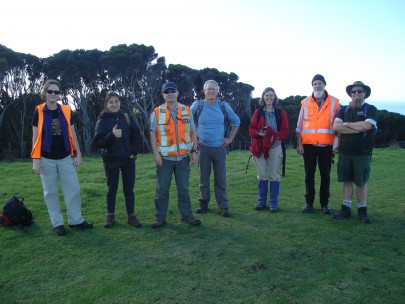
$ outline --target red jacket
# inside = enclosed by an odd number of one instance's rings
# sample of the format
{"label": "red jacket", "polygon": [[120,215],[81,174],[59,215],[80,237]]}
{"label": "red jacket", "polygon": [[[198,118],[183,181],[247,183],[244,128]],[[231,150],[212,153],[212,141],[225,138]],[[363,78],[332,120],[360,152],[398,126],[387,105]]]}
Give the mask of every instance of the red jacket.
{"label": "red jacket", "polygon": [[[259,157],[263,154],[265,159],[268,159],[269,155],[269,149],[264,148],[264,138],[257,134],[266,126],[266,121],[263,109],[263,107],[261,107],[254,112],[251,123],[249,129],[249,134],[252,139],[251,145],[249,149],[254,156]],[[268,134],[273,134],[277,136],[279,140],[283,140],[287,138],[289,134],[289,125],[286,112],[281,109],[275,109],[276,118],[278,131],[273,130],[270,126],[267,126],[266,133],[266,138]]]}

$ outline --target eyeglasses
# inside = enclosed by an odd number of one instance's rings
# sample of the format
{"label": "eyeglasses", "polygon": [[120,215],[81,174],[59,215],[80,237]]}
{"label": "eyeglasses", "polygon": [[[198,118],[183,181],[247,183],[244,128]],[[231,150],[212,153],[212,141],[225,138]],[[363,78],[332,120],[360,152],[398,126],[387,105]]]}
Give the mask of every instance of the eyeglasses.
{"label": "eyeglasses", "polygon": [[176,93],[177,91],[173,89],[167,89],[169,90],[165,90],[163,93],[165,94]]}
{"label": "eyeglasses", "polygon": [[357,93],[362,94],[360,93],[365,93],[365,91],[361,89],[356,89],[358,90],[353,90],[352,89],[351,94],[356,94]]}
{"label": "eyeglasses", "polygon": [[47,90],[46,92],[49,94],[53,94],[58,95],[60,94],[60,91],[58,90]]}

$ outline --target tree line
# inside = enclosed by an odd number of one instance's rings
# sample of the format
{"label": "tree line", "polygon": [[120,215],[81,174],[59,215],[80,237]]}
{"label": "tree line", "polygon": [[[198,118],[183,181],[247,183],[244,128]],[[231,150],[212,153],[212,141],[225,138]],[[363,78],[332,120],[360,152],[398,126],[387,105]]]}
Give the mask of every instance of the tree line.
{"label": "tree line", "polygon": [[[30,54],[18,53],[0,44],[0,159],[4,157],[2,151],[6,142],[16,148],[16,157],[26,157],[29,153],[32,133],[31,128],[32,115],[36,106],[43,102],[39,95],[42,84],[49,78],[58,79],[62,86],[62,102],[73,107],[79,141],[85,156],[95,152],[91,144],[97,117],[103,109],[103,100],[108,91],[113,90],[122,97],[122,106],[138,123],[144,139],[144,152],[150,151],[149,134],[149,115],[153,108],[163,103],[160,90],[163,83],[167,81],[176,81],[180,92],[179,101],[189,106],[194,100],[203,98],[203,83],[210,78],[216,80],[220,86],[220,98],[228,102],[241,119],[241,126],[235,142],[250,142],[248,129],[254,109],[258,106],[259,98],[252,98],[253,85],[240,82],[237,74],[222,72],[214,68],[206,68],[198,70],[179,64],[166,65],[165,58],[157,54],[153,46],[133,44],[129,45],[123,44],[111,47],[109,51],[91,50],[63,50],[47,58],[40,58]],[[379,126],[376,143],[379,147],[405,140],[405,116],[385,111],[379,111]],[[290,135],[286,143],[289,147],[295,145],[295,129],[301,100],[307,96],[291,96],[279,102],[288,114],[290,125]]]}

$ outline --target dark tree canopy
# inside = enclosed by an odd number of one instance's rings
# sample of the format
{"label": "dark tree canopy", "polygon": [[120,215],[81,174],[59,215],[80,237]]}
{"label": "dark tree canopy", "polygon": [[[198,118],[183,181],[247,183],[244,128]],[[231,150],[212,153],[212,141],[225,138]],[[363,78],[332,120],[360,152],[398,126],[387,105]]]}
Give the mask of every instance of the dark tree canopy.
{"label": "dark tree canopy", "polygon": [[[17,146],[18,156],[28,157],[31,144],[31,119],[35,106],[42,102],[39,96],[40,89],[45,80],[51,78],[59,80],[62,86],[63,101],[72,105],[80,143],[85,154],[92,153],[91,143],[97,117],[103,109],[103,99],[109,90],[116,91],[122,98],[122,107],[131,114],[141,128],[144,139],[144,151],[149,151],[149,116],[153,108],[162,103],[161,86],[165,81],[175,81],[180,91],[179,102],[190,106],[195,99],[204,99],[203,88],[205,81],[212,79],[217,81],[220,87],[219,98],[228,102],[241,119],[241,126],[236,139],[245,143],[244,147],[248,146],[250,140],[248,130],[252,114],[258,105],[259,98],[252,99],[253,86],[240,82],[237,74],[233,72],[229,73],[208,67],[200,70],[190,68],[181,64],[166,65],[165,57],[159,56],[153,46],[120,44],[112,47],[108,51],[90,50],[62,50],[58,53],[46,58],[39,58],[30,54],[18,53],[0,44],[0,159],[2,158],[1,147],[10,143]],[[405,116],[385,111],[379,111],[379,124],[376,146],[384,146],[405,140]],[[279,101],[280,106],[287,111],[290,125],[290,136],[286,141],[289,146],[295,146],[295,129],[301,101],[305,96],[291,96]]]}

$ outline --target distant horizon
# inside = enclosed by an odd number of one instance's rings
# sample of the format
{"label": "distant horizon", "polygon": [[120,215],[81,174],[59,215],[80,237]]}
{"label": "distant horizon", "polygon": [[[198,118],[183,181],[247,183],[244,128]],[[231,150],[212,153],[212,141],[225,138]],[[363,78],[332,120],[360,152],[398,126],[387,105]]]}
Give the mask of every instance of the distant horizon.
{"label": "distant horizon", "polygon": [[[405,100],[404,102],[396,101],[375,101],[369,100],[371,101],[366,100],[366,102],[377,107],[377,110],[386,110],[393,113],[398,113],[402,115],[405,115]],[[345,105],[346,105],[350,102],[345,100],[340,102],[340,104]]]}

